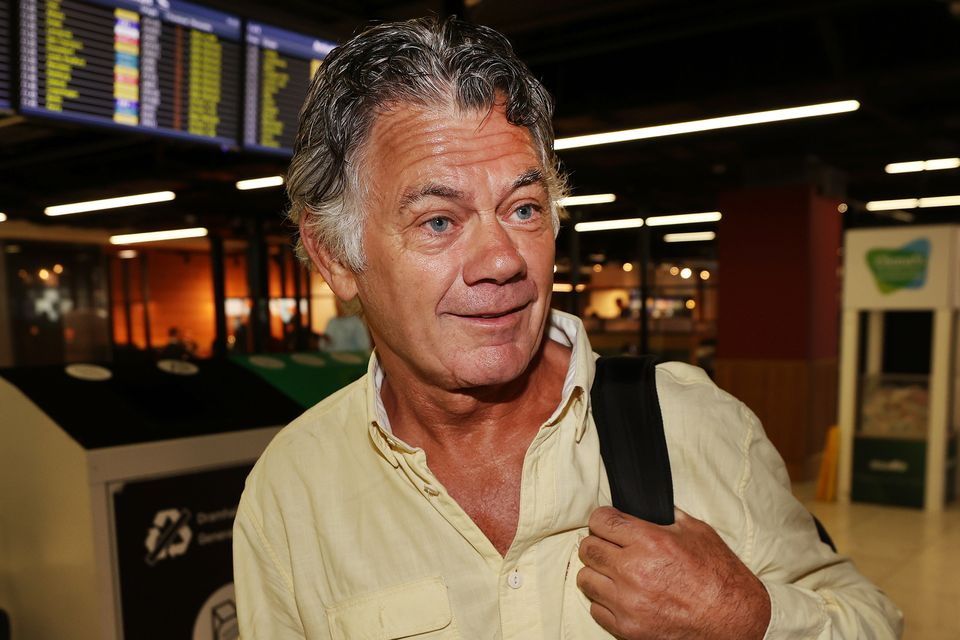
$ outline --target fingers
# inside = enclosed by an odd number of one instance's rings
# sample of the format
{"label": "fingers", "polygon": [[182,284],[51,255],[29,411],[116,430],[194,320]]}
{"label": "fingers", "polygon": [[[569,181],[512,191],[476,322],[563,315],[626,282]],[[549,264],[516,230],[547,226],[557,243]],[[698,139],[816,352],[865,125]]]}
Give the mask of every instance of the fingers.
{"label": "fingers", "polygon": [[616,586],[610,578],[600,573],[589,567],[584,566],[577,574],[576,581],[577,586],[591,602],[596,602],[606,607],[610,607],[614,601],[616,594]]}
{"label": "fingers", "polygon": [[619,564],[616,557],[621,548],[601,538],[592,535],[586,537],[581,541],[578,554],[584,565],[593,569],[609,577]]}
{"label": "fingers", "polygon": [[646,527],[656,526],[624,513],[612,507],[601,507],[593,511],[589,519],[588,524],[591,533],[596,536],[620,546],[627,546],[642,538]]}
{"label": "fingers", "polygon": [[615,634],[616,624],[616,617],[609,609],[598,603],[592,601],[590,608],[591,615],[597,622],[600,626],[613,635]]}

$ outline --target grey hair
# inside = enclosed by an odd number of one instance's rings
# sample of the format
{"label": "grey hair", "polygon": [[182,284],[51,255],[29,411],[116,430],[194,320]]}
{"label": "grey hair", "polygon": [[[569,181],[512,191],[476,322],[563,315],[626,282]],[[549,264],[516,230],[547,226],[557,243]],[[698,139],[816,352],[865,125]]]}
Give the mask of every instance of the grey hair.
{"label": "grey hair", "polygon": [[[497,102],[504,102],[508,122],[529,129],[545,174],[555,235],[563,212],[557,201],[566,193],[566,182],[553,151],[553,98],[516,55],[507,39],[495,30],[455,19],[425,18],[373,26],[332,51],[316,73],[301,112],[294,152],[285,183],[290,200],[289,219],[298,226],[305,215],[303,231],[313,236],[337,260],[358,273],[366,264],[362,245],[366,180],[362,179],[363,150],[375,118],[393,105],[403,104],[426,107],[452,104],[460,110],[491,110]],[[301,237],[297,240],[297,254],[308,263]]]}

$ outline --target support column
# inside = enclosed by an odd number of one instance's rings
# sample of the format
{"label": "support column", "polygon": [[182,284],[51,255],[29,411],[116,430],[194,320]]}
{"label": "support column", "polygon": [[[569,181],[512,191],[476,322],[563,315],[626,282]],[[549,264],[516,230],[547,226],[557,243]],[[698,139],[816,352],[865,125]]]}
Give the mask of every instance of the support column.
{"label": "support column", "polygon": [[812,477],[828,429],[837,416],[838,337],[840,305],[839,252],[843,224],[837,209],[840,200],[819,196],[812,185],[758,187],[722,194],[719,204],[724,217],[718,232],[719,300],[716,375],[718,384],[745,402],[757,414],[795,481]]}
{"label": "support column", "polygon": [[213,352],[216,357],[224,357],[227,353],[227,326],[225,302],[226,281],[224,259],[225,261],[223,237],[218,234],[211,234],[209,237],[212,272],[215,327],[215,336],[213,346]]}

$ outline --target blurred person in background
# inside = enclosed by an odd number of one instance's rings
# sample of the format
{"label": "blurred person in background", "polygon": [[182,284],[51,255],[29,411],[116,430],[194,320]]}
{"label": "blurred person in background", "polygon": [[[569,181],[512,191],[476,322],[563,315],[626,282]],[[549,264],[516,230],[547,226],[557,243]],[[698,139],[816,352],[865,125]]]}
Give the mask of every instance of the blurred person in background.
{"label": "blurred person in background", "polygon": [[326,326],[321,343],[324,350],[332,352],[362,352],[369,353],[371,349],[370,338],[365,324],[358,314],[348,311],[341,299],[336,299],[336,316],[330,319]]}
{"label": "blurred person in background", "polygon": [[552,100],[500,33],[456,20],[426,19],[375,26],[330,53],[317,74],[301,115],[300,131],[287,182],[302,249],[341,300],[359,301],[377,346],[366,376],[309,410],[274,439],[249,476],[235,522],[234,558],[238,616],[242,636],[248,639],[321,638],[629,638],[895,638],[902,618],[892,603],[845,559],[820,542],[813,520],[792,495],[785,466],[750,410],[717,388],[701,370],[677,362],[657,366],[656,380],[675,489],[675,524],[660,527],[614,510],[590,404],[595,358],[579,318],[549,308],[563,183],[553,151]]}

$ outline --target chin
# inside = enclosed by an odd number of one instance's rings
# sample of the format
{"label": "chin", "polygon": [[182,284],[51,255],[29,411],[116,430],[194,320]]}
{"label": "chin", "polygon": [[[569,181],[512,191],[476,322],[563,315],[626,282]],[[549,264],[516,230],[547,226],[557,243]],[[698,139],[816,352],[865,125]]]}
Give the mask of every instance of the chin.
{"label": "chin", "polygon": [[471,387],[494,386],[510,383],[522,375],[526,370],[534,355],[534,350],[523,349],[516,344],[477,349],[461,354],[454,369],[457,385],[461,387]]}

